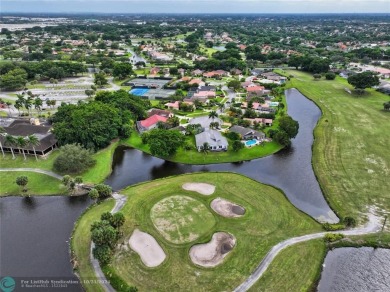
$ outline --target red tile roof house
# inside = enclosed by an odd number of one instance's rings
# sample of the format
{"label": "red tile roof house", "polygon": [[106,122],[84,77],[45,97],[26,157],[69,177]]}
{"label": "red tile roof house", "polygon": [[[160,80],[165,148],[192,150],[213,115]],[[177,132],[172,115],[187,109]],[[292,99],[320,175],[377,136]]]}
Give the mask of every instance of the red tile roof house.
{"label": "red tile roof house", "polygon": [[161,69],[159,67],[155,67],[150,69],[150,74],[153,75],[154,75],[160,72]]}
{"label": "red tile roof house", "polygon": [[179,101],[175,101],[174,103],[166,103],[165,106],[170,109],[180,110],[179,109]]}
{"label": "red tile roof house", "polygon": [[218,70],[209,72],[203,74],[203,77],[210,78],[214,77],[215,76],[220,77],[224,76],[228,76],[229,74],[229,72],[222,70]]}
{"label": "red tile roof house", "polygon": [[195,93],[194,93],[193,97],[202,98],[204,97],[209,98],[215,98],[216,96],[216,92],[214,91],[199,91]]}
{"label": "red tile roof house", "polygon": [[193,79],[189,82],[187,83],[190,85],[198,84],[198,86],[205,86],[205,82],[200,79]]}
{"label": "red tile roof house", "polygon": [[161,122],[165,123],[168,119],[168,118],[160,116],[155,114],[155,115],[152,116],[144,120],[138,121],[137,122],[137,127],[139,132],[142,133],[146,131],[148,131],[157,127],[158,123]]}
{"label": "red tile roof house", "polygon": [[197,70],[193,70],[191,73],[191,75],[196,76],[201,76],[203,73],[203,71],[199,69],[195,69]]}
{"label": "red tile roof house", "polygon": [[264,94],[264,91],[265,87],[257,85],[251,85],[246,88],[249,97],[250,96],[260,96]]}
{"label": "red tile roof house", "polygon": [[148,109],[147,116],[150,117],[154,115],[158,115],[167,118],[172,117],[175,115],[168,110],[166,110],[153,108],[149,110]]}

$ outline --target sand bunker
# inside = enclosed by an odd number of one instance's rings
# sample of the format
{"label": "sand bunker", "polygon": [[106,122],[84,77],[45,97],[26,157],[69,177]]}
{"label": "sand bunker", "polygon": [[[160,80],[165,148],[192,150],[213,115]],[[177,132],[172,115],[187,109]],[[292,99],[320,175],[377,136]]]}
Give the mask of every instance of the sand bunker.
{"label": "sand bunker", "polygon": [[245,212],[245,210],[243,207],[224,199],[218,197],[211,202],[211,208],[218,214],[224,217],[230,217],[228,218],[234,217],[238,217],[242,216]]}
{"label": "sand bunker", "polygon": [[195,191],[203,195],[207,195],[206,196],[213,194],[215,190],[215,186],[210,184],[204,183],[186,183],[182,185],[182,188],[185,190],[191,191]]}
{"label": "sand bunker", "polygon": [[135,229],[129,240],[129,244],[132,249],[140,256],[143,263],[148,267],[155,267],[161,264],[165,260],[166,256],[163,250],[154,237],[147,233],[141,231],[137,229]]}
{"label": "sand bunker", "polygon": [[224,258],[233,248],[235,246],[236,240],[234,236],[230,234],[223,232],[218,232],[213,234],[211,241],[207,243],[194,245],[190,250],[189,253],[192,262],[200,266],[207,267],[213,267],[218,265],[222,263]]}

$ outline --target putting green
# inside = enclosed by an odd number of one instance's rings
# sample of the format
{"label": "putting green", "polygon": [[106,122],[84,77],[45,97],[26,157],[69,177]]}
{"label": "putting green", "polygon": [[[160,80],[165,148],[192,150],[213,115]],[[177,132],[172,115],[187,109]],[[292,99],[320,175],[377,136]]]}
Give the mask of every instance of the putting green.
{"label": "putting green", "polygon": [[215,225],[215,221],[214,217],[203,203],[193,198],[182,195],[174,195],[161,200],[154,205],[151,210],[151,218],[155,227],[166,240],[176,244],[188,243],[197,239],[202,235],[206,233]]}

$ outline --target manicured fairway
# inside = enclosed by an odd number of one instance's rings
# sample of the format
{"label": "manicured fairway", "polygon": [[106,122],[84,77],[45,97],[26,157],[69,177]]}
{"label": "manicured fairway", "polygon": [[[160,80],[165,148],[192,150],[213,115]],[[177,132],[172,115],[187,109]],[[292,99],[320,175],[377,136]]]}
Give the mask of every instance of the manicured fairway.
{"label": "manicured fairway", "polygon": [[[0,172],[0,196],[19,195],[52,195],[64,193],[66,192],[66,188],[62,185],[60,180],[44,174],[31,172],[19,172]],[[20,187],[15,183],[17,176],[28,176],[27,192],[22,192]]]}
{"label": "manicured fairway", "polygon": [[[281,192],[269,186],[264,185],[240,175],[228,173],[199,173],[168,178],[140,184],[126,189],[121,192],[129,197],[122,211],[126,218],[125,224],[121,229],[124,235],[118,243],[126,245],[117,249],[110,270],[125,281],[130,286],[136,286],[141,291],[192,291],[200,287],[205,291],[211,291],[232,290],[244,280],[253,270],[273,245],[286,238],[321,231],[320,225],[308,216],[297,210],[285,197]],[[204,230],[198,239],[180,244],[175,244],[165,239],[155,227],[151,218],[151,210],[161,199],[182,195],[193,199],[202,204],[214,218],[215,225]],[[189,250],[193,244],[209,242],[213,234],[220,231],[231,233],[237,240],[237,244],[228,255],[222,264],[214,268],[204,268],[194,265],[189,258]],[[159,266],[154,268],[148,268],[143,264],[138,255],[129,248],[127,244],[130,236],[136,228],[153,236],[162,247],[167,256],[166,260]],[[222,197],[243,207],[247,210],[244,216],[237,218],[225,218],[215,213],[210,206],[211,201],[217,197]],[[188,182],[202,182],[216,185],[216,191],[208,197],[195,192],[182,190],[182,185]],[[79,224],[85,224],[82,217]],[[175,212],[176,207],[170,211]],[[76,233],[80,232],[77,227]],[[166,217],[171,218],[172,214]]]}
{"label": "manicured fairway", "polygon": [[390,97],[372,90],[367,90],[369,94],[361,97],[350,96],[343,88],[352,89],[346,80],[338,77],[333,81],[322,80],[314,81],[311,75],[294,70],[284,71],[288,75],[295,75],[287,85],[296,88],[306,96],[314,101],[322,110],[323,116],[315,130],[315,139],[313,151],[313,164],[315,172],[325,195],[331,206],[341,217],[349,215],[361,218],[361,212],[367,212],[367,207],[373,205],[390,212],[390,112],[383,111],[383,103],[390,100]]}
{"label": "manicured fairway", "polygon": [[326,246],[322,238],[301,243],[291,246],[280,252],[280,253],[274,260],[264,274],[249,291],[253,292],[258,291],[281,292],[304,291],[308,291],[315,287],[315,282],[320,276],[322,263],[326,254]]}

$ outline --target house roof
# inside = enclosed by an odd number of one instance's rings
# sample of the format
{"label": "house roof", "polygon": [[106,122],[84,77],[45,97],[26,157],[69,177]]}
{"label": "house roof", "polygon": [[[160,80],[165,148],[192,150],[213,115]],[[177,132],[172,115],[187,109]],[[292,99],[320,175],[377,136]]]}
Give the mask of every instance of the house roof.
{"label": "house roof", "polygon": [[198,117],[191,119],[189,123],[192,124],[199,124],[203,127],[201,128],[209,128],[210,124],[210,123],[214,122],[218,122],[221,126],[223,122],[221,119],[217,118],[212,119],[207,116],[201,116],[199,117]]}
{"label": "house roof", "polygon": [[265,135],[263,133],[259,131],[254,130],[250,128],[246,128],[241,126],[234,125],[236,126],[232,126],[229,130],[232,132],[234,132],[240,134],[242,136],[248,135],[249,134],[260,137]]}
{"label": "house roof", "polygon": [[221,135],[221,133],[215,130],[213,130],[209,129],[199,134],[195,135],[196,145],[198,147],[203,146],[204,143],[208,143],[210,147],[219,146],[223,146],[227,147],[228,145],[227,139]]}
{"label": "house roof", "polygon": [[141,126],[147,128],[151,127],[153,125],[157,124],[159,122],[166,122],[167,120],[167,118],[156,114],[144,120],[140,121]]}
{"label": "house roof", "polygon": [[262,86],[254,85],[256,86],[249,86],[245,89],[249,92],[253,92],[262,91],[266,88]]}

